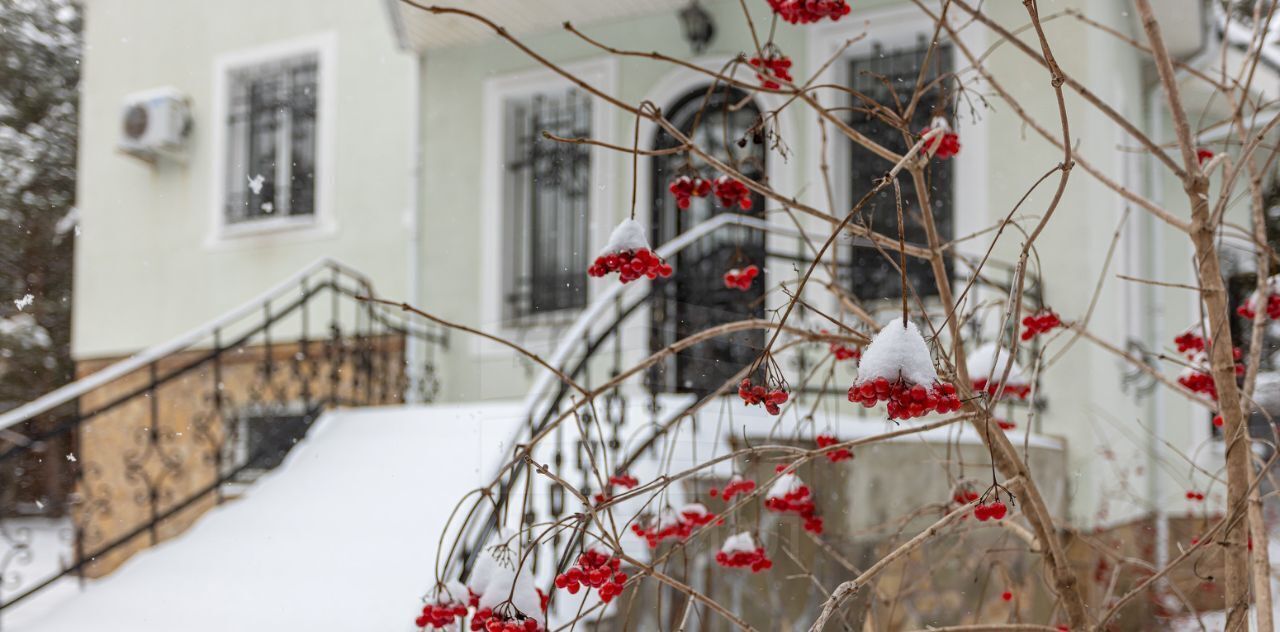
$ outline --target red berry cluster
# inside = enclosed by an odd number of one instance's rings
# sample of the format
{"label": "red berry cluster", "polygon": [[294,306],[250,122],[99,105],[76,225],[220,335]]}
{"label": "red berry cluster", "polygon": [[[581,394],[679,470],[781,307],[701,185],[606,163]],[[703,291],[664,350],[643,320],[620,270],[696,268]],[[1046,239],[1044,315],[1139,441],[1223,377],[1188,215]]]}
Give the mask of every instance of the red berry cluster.
{"label": "red berry cluster", "polygon": [[805,24],[814,23],[826,18],[836,21],[852,12],[847,0],[767,0],[771,8],[782,20],[792,24]]}
{"label": "red berry cluster", "polygon": [[714,498],[721,497],[726,503],[730,502],[736,495],[743,495],[752,492],[756,486],[755,482],[749,479],[745,479],[740,476],[735,475],[724,488],[720,490],[714,487],[709,490],[709,495]]}
{"label": "red berry cluster", "polygon": [[518,615],[510,617],[494,612],[489,608],[479,609],[472,619],[470,625],[471,631],[498,632],[538,632],[541,628],[535,619]]}
{"label": "red berry cluster", "polygon": [[978,500],[979,495],[971,489],[960,487],[953,494],[952,501],[958,505],[964,505]]}
{"label": "red berry cluster", "polygon": [[1062,325],[1062,322],[1057,314],[1051,310],[1046,308],[1034,314],[1026,316],[1022,320],[1022,324],[1025,328],[1021,334],[1021,340],[1026,341],[1039,334],[1047,332]]}
{"label": "red berry cluster", "polygon": [[635,477],[628,474],[614,475],[609,477],[607,485],[607,493],[597,493],[594,497],[596,504],[604,503],[612,498],[612,494],[613,488],[618,487],[629,490],[637,486],[639,482]]}
{"label": "red berry cluster", "polygon": [[[838,362],[850,359],[860,359],[861,355],[861,349],[857,347],[846,345],[837,341],[833,341],[829,343],[829,350]],[[821,333],[826,334],[831,333],[824,329]]]}
{"label": "red berry cluster", "polygon": [[566,590],[571,594],[577,594],[583,585],[597,589],[601,601],[608,603],[622,592],[628,575],[619,570],[621,562],[618,558],[589,548],[581,554],[576,563],[565,572],[556,576],[554,583],[557,588]]}
{"label": "red berry cluster", "polygon": [[712,186],[711,182],[700,177],[692,177],[683,175],[674,179],[669,185],[669,190],[676,199],[678,208],[683,210],[689,208],[693,197],[703,198],[710,194]]}
{"label": "red berry cluster", "polygon": [[1203,493],[1195,491],[1186,491],[1186,499],[1194,501],[1202,501],[1205,499],[1205,495]]}
{"label": "red berry cluster", "polygon": [[[1206,370],[1202,369],[1208,365],[1208,359],[1202,353],[1193,359],[1193,365],[1183,369],[1176,381],[1192,392],[1203,393],[1216,401],[1218,396],[1215,384],[1212,375]],[[1243,356],[1240,348],[1236,346],[1233,350],[1233,357],[1235,361],[1234,370],[1235,374],[1238,378],[1244,374],[1245,368],[1241,361]]]}
{"label": "red berry cluster", "polygon": [[1206,350],[1206,341],[1202,335],[1200,327],[1192,327],[1173,339],[1179,352],[1186,354],[1192,354]]}
{"label": "red berry cluster", "polygon": [[1001,419],[995,419],[996,423],[999,428],[1006,431],[1016,429],[1016,423]]}
{"label": "red berry cluster", "polygon": [[775,79],[789,82],[793,79],[789,70],[793,64],[790,58],[784,55],[767,53],[763,59],[759,57],[752,57],[749,61],[750,65],[759,69],[757,75],[764,89],[778,90],[781,86]]}
{"label": "red berry cluster", "polygon": [[750,190],[741,182],[726,175],[722,175],[715,180],[713,186],[713,191],[721,206],[728,207],[737,206],[743,210],[750,210],[753,206]]}
{"label": "red berry cluster", "polygon": [[1002,593],[1001,598],[1002,600],[1007,602],[1012,600],[1014,596],[1011,591],[1006,590]]}
{"label": "red berry cluster", "polygon": [[608,485],[615,487],[620,487],[624,489],[631,489],[637,486],[639,482],[637,478],[628,474],[621,474],[608,477]]}
{"label": "red berry cluster", "polygon": [[[1273,292],[1268,295],[1266,310],[1268,318],[1272,320],[1280,320],[1280,296]],[[1244,318],[1252,320],[1256,315],[1255,309],[1256,295],[1251,295],[1248,299],[1237,308],[1237,313]]]}
{"label": "red berry cluster", "polygon": [[1206,162],[1210,160],[1215,156],[1214,152],[1205,148],[1198,148],[1196,153],[1197,157],[1198,163],[1202,165]]}
{"label": "red berry cluster", "polygon": [[988,503],[981,503],[975,506],[973,513],[976,519],[981,522],[989,520],[1000,520],[1004,518],[1007,513],[1007,506],[1002,502],[998,500]]}
{"label": "red berry cluster", "polygon": [[415,625],[419,628],[425,628],[429,627],[441,629],[451,626],[456,620],[465,617],[468,612],[467,606],[461,603],[425,604],[420,616],[415,619]]}
{"label": "red berry cluster", "polygon": [[603,277],[612,272],[618,272],[621,282],[625,284],[643,277],[654,279],[660,276],[665,278],[670,277],[673,271],[672,267],[648,249],[642,248],[632,251],[627,251],[599,256],[588,270],[588,275],[592,277]]}
{"label": "red berry cluster", "polygon": [[[853,454],[848,448],[840,448],[840,449],[827,452],[825,455],[830,462],[839,462],[845,460],[853,459]],[[834,435],[826,434],[820,434],[815,437],[815,442],[819,448],[825,448],[839,443],[839,441]]]}
{"label": "red berry cluster", "polygon": [[934,156],[940,159],[946,159],[956,156],[960,150],[960,146],[957,134],[951,131],[947,131],[934,136],[926,141],[924,147],[926,151],[932,151]]}
{"label": "red berry cluster", "polygon": [[1214,416],[1212,422],[1213,426],[1221,428],[1225,425],[1225,421],[1221,414]]}
{"label": "red berry cluster", "polygon": [[[781,494],[770,493],[765,502],[766,509],[779,513],[795,513],[803,519],[803,528],[812,533],[820,535],[823,531],[823,519],[816,514],[816,506],[812,498],[809,486],[799,483],[799,479],[794,479],[798,484],[792,486],[792,488]],[[783,483],[786,479],[779,479],[779,483]]]}
{"label": "red berry cluster", "polygon": [[716,553],[715,558],[716,562],[722,566],[730,568],[749,568],[755,573],[771,568],[773,564],[767,555],[763,547],[758,547],[753,551],[736,551],[732,553],[727,553],[723,550]]}
{"label": "red berry cluster", "polygon": [[759,269],[756,265],[752,264],[743,269],[733,268],[725,273],[723,279],[726,288],[747,291],[749,290],[754,280],[759,274]]}
{"label": "red berry cluster", "polygon": [[[1024,401],[1029,394],[1032,388],[1030,384],[1010,383],[1005,383],[1003,393],[1003,397],[1013,397]],[[973,379],[973,389],[980,392],[984,391],[994,397],[1000,391],[1000,385],[998,380],[988,380],[984,377]]]}
{"label": "red berry cluster", "polygon": [[889,419],[908,419],[922,416],[932,412],[945,413],[961,409],[961,404],[954,386],[948,383],[938,382],[930,387],[918,384],[913,384],[903,378],[892,382],[883,377],[854,384],[848,391],[849,402],[860,403],[869,409],[881,401],[887,401]]}
{"label": "red berry cluster", "polygon": [[748,405],[755,405],[762,404],[768,413],[774,415],[780,414],[780,405],[788,401],[789,393],[780,387],[768,389],[763,385],[753,385],[750,378],[744,378],[740,384],[738,391],[739,397]]}
{"label": "red berry cluster", "polygon": [[646,526],[637,523],[632,525],[632,531],[638,536],[644,538],[650,548],[656,548],[661,541],[668,539],[674,539],[683,540],[689,537],[695,528],[703,526],[719,519],[716,514],[708,512],[701,504],[692,503],[683,507],[678,515],[668,509],[663,511],[657,520]]}

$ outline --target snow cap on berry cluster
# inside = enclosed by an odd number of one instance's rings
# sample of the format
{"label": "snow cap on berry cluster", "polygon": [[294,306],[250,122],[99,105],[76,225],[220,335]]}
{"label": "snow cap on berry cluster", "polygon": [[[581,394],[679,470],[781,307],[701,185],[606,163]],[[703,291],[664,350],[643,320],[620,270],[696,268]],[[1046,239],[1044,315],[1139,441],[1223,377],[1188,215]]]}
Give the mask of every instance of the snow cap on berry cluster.
{"label": "snow cap on berry cluster", "polygon": [[793,473],[785,473],[778,478],[767,493],[765,498],[784,498],[788,495],[804,487],[804,483],[798,476]]}
{"label": "snow cap on berry cluster", "polygon": [[494,547],[505,546],[510,547],[513,551],[518,545],[518,532],[506,527],[500,529],[493,539],[484,547],[478,556],[467,581],[467,586],[471,591],[478,595],[483,593],[488,583],[501,564],[496,558]]}
{"label": "snow cap on berry cluster", "polygon": [[650,249],[644,228],[640,223],[633,219],[626,219],[617,225],[612,233],[608,242],[601,252],[601,256],[643,249]]}
{"label": "snow cap on berry cluster", "polygon": [[[994,382],[999,382],[1004,373],[1007,360],[1004,356],[1006,351],[999,345],[993,342],[981,346],[970,354],[967,360],[966,365],[969,377],[973,380],[990,380]],[[1023,369],[1015,359],[1012,364],[1006,384],[1010,386],[1027,384],[1026,375]]]}
{"label": "snow cap on berry cluster", "polygon": [[438,586],[431,592],[436,604],[467,604],[469,600],[469,592],[467,587],[460,582],[453,580],[449,580]]}
{"label": "snow cap on berry cluster", "polygon": [[726,539],[720,551],[728,555],[741,552],[751,553],[755,551],[757,547],[753,537],[750,532],[742,532],[731,536]]}
{"label": "snow cap on berry cluster", "polygon": [[941,129],[943,134],[950,132],[952,130],[950,125],[946,118],[941,116],[934,116],[930,124],[930,129]]}
{"label": "snow cap on berry cluster", "polygon": [[905,328],[902,319],[894,317],[876,336],[864,351],[858,369],[857,382],[863,382],[883,377],[892,383],[902,377],[910,382],[927,386],[939,380],[926,343],[915,323],[907,321]]}
{"label": "snow cap on berry cluster", "polygon": [[542,613],[541,600],[530,565],[526,563],[518,573],[513,569],[501,564],[497,565],[479,600],[479,608],[495,609],[500,605],[510,600],[512,606],[527,617],[535,619],[541,627],[546,625]]}

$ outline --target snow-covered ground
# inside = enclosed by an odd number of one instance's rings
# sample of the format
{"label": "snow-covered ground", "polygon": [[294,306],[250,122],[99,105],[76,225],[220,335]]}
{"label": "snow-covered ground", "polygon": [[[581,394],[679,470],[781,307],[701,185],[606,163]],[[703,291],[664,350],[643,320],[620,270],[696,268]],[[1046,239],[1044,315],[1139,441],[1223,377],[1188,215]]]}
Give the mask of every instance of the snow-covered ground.
{"label": "snow-covered ground", "polygon": [[429,583],[438,537],[460,492],[490,476],[520,420],[517,404],[488,404],[338,411],[321,418],[280,469],[251,486],[244,498],[211,511],[186,534],[140,554],[105,579],[90,582],[81,592],[71,580],[5,612],[2,625],[9,632],[59,632],[69,630],[104,632],[157,632],[181,629],[185,632],[277,632],[288,630],[348,632],[353,630],[410,631],[417,602]]}

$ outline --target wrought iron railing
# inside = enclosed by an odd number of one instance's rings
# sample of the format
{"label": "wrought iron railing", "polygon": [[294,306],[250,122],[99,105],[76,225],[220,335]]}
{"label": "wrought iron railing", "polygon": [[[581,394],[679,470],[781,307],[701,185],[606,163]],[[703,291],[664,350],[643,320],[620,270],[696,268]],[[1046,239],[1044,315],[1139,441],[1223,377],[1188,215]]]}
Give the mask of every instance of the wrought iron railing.
{"label": "wrought iron railing", "polygon": [[[181,532],[208,509],[226,500],[246,473],[272,467],[326,408],[403,402],[408,389],[416,389],[419,401],[431,401],[439,385],[433,368],[434,350],[447,342],[442,332],[405,321],[400,312],[359,299],[374,294],[370,280],[337,262],[325,258],[234,311],[183,336],[113,364],[0,417],[0,613],[60,581],[103,575],[138,550]],[[410,343],[426,346],[421,366],[407,367],[405,349]]]}
{"label": "wrought iron railing", "polygon": [[[679,419],[698,407],[707,393],[695,390],[659,405],[659,394],[679,389],[651,378],[629,380],[600,395],[601,405],[580,411],[583,427],[590,427],[592,411],[600,416],[600,430],[584,443],[579,433],[561,429],[540,441],[532,456],[537,462],[550,464],[578,485],[589,497],[594,490],[587,453],[606,456],[611,466],[623,471],[645,457]],[[609,284],[559,337],[560,343],[548,359],[549,364],[588,388],[616,376],[648,355],[651,350],[645,339],[653,334],[648,322],[654,310],[663,308],[660,283]],[[524,466],[503,471],[492,503],[486,500],[482,512],[465,525],[459,545],[462,554],[450,562],[449,575],[465,577],[485,544],[491,542],[505,514],[529,524],[562,519],[568,511],[564,490],[549,481],[545,490],[531,492],[543,502],[517,502],[527,515],[508,514],[507,500],[526,498],[529,472]],[[703,222],[656,249],[668,261],[695,244],[713,238],[718,231],[747,229],[767,231],[772,235],[767,259],[771,265],[790,271],[794,263],[802,270],[812,260],[805,255],[812,253],[798,230],[751,217],[723,213]],[[505,444],[518,451],[543,432],[570,406],[579,393],[549,372],[540,374],[522,403],[526,425]],[[1015,277],[1013,267],[989,260],[972,284],[975,303],[978,293],[1007,295]],[[1023,287],[1028,304],[1040,304],[1043,289],[1037,276],[1028,273]],[[575,540],[553,535],[551,562],[566,560]],[[851,262],[842,256],[837,276],[842,279],[851,273]],[[531,559],[536,573],[544,553],[536,549]],[[897,300],[885,301],[888,311],[900,309]],[[927,309],[941,311],[941,305],[926,305]],[[628,405],[638,399],[647,406]],[[960,278],[957,289],[968,285]],[[967,270],[966,266],[955,264],[954,269]]]}

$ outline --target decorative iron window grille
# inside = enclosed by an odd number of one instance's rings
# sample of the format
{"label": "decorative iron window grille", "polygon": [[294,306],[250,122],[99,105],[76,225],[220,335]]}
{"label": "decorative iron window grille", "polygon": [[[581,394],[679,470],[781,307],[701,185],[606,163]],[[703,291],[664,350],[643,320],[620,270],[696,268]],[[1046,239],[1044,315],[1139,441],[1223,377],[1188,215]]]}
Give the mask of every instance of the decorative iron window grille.
{"label": "decorative iron window grille", "polygon": [[230,71],[230,95],[227,135],[228,141],[225,211],[226,223],[232,224],[278,217],[312,216],[315,211],[315,174],[317,123],[318,55],[311,54]]}
{"label": "decorative iron window grille", "polygon": [[240,416],[232,434],[226,437],[234,456],[226,464],[228,470],[236,473],[233,480],[252,481],[262,474],[280,466],[289,452],[306,435],[319,411],[300,411],[270,410],[245,412]]}
{"label": "decorative iron window grille", "polygon": [[573,138],[591,136],[591,104],[588,96],[573,88],[561,93],[546,93],[508,100],[505,105],[505,128],[506,132],[504,200],[505,218],[505,317],[520,318],[586,306],[585,262],[588,255],[588,209],[591,172],[590,152],[587,146],[547,140],[543,132]]}
{"label": "decorative iron window grille", "polygon": [[[927,43],[921,42],[918,46],[905,50],[885,51],[877,46],[870,55],[853,59],[848,66],[850,87],[878,104],[901,110],[909,103],[928,49]],[[883,253],[868,240],[859,238],[854,241],[848,271],[849,285],[854,295],[864,300],[901,297],[901,276],[896,267],[897,253],[890,251]],[[953,166],[949,160],[934,160],[928,172],[929,199],[940,239],[949,240],[953,230]],[[905,152],[909,146],[900,132],[870,113],[858,97],[854,97],[850,126],[872,140],[899,153]],[[868,150],[851,142],[850,169],[852,200],[859,200],[891,166]],[[904,170],[899,176],[903,205],[905,242],[924,246],[927,241],[920,204],[909,176]],[[887,188],[866,204],[859,219],[878,232],[897,236],[897,211],[892,188]],[[913,134],[926,129],[934,116],[946,106],[942,81],[922,95],[909,124]],[[906,264],[908,281],[920,297],[936,296],[937,291],[932,271],[927,261],[908,257]],[[951,46],[940,45],[931,58],[925,85],[950,69]],[[887,261],[885,253],[893,257],[895,262]]]}

